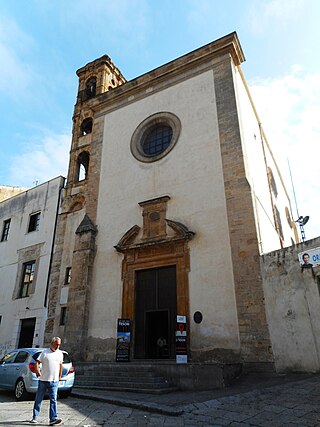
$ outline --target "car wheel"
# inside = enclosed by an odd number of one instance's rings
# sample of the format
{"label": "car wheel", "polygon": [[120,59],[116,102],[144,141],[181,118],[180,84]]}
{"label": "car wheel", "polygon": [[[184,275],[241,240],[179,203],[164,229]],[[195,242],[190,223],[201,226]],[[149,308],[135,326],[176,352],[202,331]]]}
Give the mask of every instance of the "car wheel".
{"label": "car wheel", "polygon": [[25,385],[23,379],[21,379],[21,378],[17,380],[14,391],[16,400],[24,400],[28,395],[27,390],[26,392]]}
{"label": "car wheel", "polygon": [[58,394],[60,398],[66,398],[70,396],[71,395],[71,391],[73,390],[68,390],[66,391],[59,391]]}

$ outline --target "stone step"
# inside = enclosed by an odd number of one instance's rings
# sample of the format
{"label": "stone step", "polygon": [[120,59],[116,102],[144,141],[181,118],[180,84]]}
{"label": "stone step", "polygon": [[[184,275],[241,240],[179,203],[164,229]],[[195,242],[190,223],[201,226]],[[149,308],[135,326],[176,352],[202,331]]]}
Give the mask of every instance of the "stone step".
{"label": "stone step", "polygon": [[[190,362],[183,364],[178,364],[172,360],[164,360],[133,362],[78,362],[75,367],[76,373],[75,387],[81,384],[81,379],[92,378],[105,381],[105,377],[112,381],[116,381],[118,386],[122,387],[121,378],[130,378],[130,383],[136,384],[137,379],[144,384],[149,384],[156,383],[159,377],[163,378],[168,381],[163,387],[172,386],[182,390],[204,390],[218,388],[223,388],[231,384],[241,373],[242,365],[239,363],[228,363],[214,362],[210,363]],[[89,387],[93,388],[95,381],[91,381]],[[150,383],[147,379],[153,378]],[[100,383],[97,387],[101,387]]]}
{"label": "stone step", "polygon": [[85,389],[94,390],[103,390],[114,391],[133,392],[137,393],[158,394],[164,394],[176,391],[178,390],[178,388],[173,386],[169,387],[158,388],[148,388],[128,387],[128,388],[120,386],[115,387],[109,386],[93,386],[95,387],[90,386],[80,385],[76,385],[74,390],[87,390]]}
{"label": "stone step", "polygon": [[90,372],[94,371],[101,372],[128,373],[141,374],[152,374],[154,371],[152,367],[146,367],[144,368],[132,366],[131,368],[127,366],[120,367],[110,366],[96,366],[84,367],[82,366],[78,368],[80,372]]}
{"label": "stone step", "polygon": [[100,369],[96,370],[92,369],[93,370],[80,370],[82,371],[77,370],[77,375],[80,376],[99,376],[120,377],[118,378],[125,377],[138,377],[142,376],[146,378],[151,378],[158,377],[158,376],[155,372],[149,371],[144,371],[146,372],[131,370],[133,371],[114,371],[106,369],[102,370]]}
{"label": "stone step", "polygon": [[97,390],[108,390],[129,391],[155,393],[164,393],[177,390],[168,380],[160,374],[154,371],[154,366],[150,365],[141,365],[133,363],[120,364],[112,363],[94,363],[90,364],[82,363],[76,369],[75,387]]}
{"label": "stone step", "polygon": [[153,389],[166,388],[171,386],[170,384],[165,382],[151,383],[147,383],[142,380],[144,379],[135,382],[129,381],[118,382],[116,381],[84,381],[76,382],[75,386],[77,387],[84,386],[89,386],[93,388],[100,387],[109,387],[142,388],[150,389],[149,388]]}
{"label": "stone step", "polygon": [[111,382],[134,382],[132,383],[144,381],[143,382],[152,384],[155,383],[167,383],[166,379],[161,377],[133,377],[129,376],[123,377],[119,377],[107,375],[98,375],[100,376],[94,375],[84,375],[80,376],[77,376],[76,382],[83,383],[84,381],[89,382],[100,383],[104,381]]}

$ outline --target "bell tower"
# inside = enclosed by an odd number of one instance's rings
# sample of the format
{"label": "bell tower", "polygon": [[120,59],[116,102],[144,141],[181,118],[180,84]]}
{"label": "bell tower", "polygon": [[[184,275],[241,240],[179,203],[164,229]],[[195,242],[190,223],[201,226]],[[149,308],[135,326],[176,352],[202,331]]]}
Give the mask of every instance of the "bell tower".
{"label": "bell tower", "polygon": [[101,95],[113,89],[126,82],[125,78],[107,55],[105,55],[80,68],[77,73],[79,80],[77,99],[74,110],[73,121],[72,141],[69,167],[67,183],[67,196],[74,194],[73,187],[81,187],[81,192],[86,191],[86,187],[92,167],[91,164],[91,157],[93,149],[93,142],[96,132],[94,124],[94,116],[92,108],[100,102]]}
{"label": "bell tower", "polygon": [[[95,241],[97,232],[96,221],[97,204],[100,176],[100,169],[103,139],[104,118],[99,117],[95,118],[94,113],[96,107],[108,96],[108,92],[127,82],[108,56],[105,55],[77,70],[79,81],[77,98],[74,110],[72,137],[68,175],[62,204],[57,225],[55,252],[52,266],[48,314],[46,329],[46,343],[55,335],[61,337],[65,348],[69,350],[77,360],[85,360],[91,287],[91,275],[96,249]],[[66,314],[66,322],[62,326],[61,319],[63,310]],[[71,279],[66,283],[66,271]]]}

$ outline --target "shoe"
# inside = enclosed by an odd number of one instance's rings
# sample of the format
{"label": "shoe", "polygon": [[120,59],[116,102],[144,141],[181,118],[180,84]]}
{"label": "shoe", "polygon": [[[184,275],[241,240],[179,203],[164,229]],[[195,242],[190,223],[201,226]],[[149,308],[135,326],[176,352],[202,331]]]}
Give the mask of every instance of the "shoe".
{"label": "shoe", "polygon": [[49,425],[51,426],[52,425],[58,425],[62,423],[62,420],[60,419],[55,419],[57,420],[50,421]]}
{"label": "shoe", "polygon": [[36,424],[39,422],[34,418],[30,420],[30,423],[32,424]]}

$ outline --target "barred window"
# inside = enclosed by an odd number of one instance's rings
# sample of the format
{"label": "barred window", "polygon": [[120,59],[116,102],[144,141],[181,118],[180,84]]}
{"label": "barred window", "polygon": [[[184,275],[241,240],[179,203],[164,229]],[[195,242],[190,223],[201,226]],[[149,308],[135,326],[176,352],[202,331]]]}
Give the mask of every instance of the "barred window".
{"label": "barred window", "polygon": [[130,146],[132,154],[139,161],[147,163],[154,162],[164,157],[173,149],[177,142],[180,134],[181,126],[179,118],[173,114],[168,112],[162,112],[151,115],[138,125],[132,136]]}
{"label": "barred window", "polygon": [[146,136],[142,146],[144,154],[149,156],[153,156],[162,153],[169,146],[172,139],[172,129],[169,125],[160,124],[162,125],[157,125],[152,128]]}

